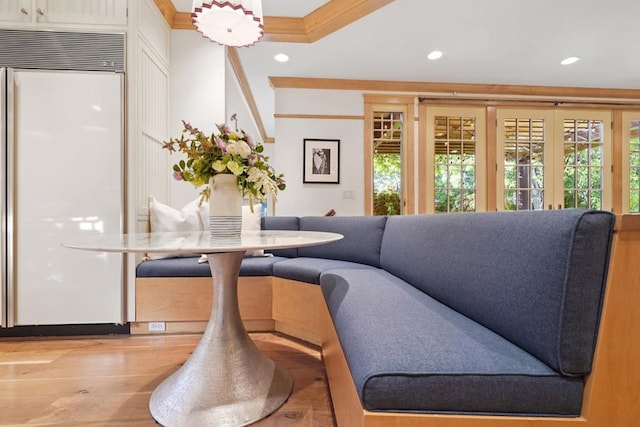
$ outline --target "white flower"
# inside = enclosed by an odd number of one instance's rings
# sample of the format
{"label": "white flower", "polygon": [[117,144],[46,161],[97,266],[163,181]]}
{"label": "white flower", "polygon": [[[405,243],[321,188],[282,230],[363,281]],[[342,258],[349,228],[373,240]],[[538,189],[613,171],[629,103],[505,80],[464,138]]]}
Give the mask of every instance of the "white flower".
{"label": "white flower", "polygon": [[270,178],[268,172],[255,167],[253,167],[248,170],[247,177],[247,181],[253,183],[255,188],[259,193],[275,195],[277,192],[277,186],[274,180]]}
{"label": "white flower", "polygon": [[227,162],[226,166],[234,175],[238,176],[242,174],[244,170],[244,165],[240,164],[235,161],[232,160]]}
{"label": "white flower", "polygon": [[227,146],[227,153],[234,155],[240,155],[241,159],[246,159],[251,153],[251,148],[244,140],[239,140],[234,142],[230,142]]}
{"label": "white flower", "polygon": [[212,163],[212,167],[215,171],[219,172],[223,172],[226,169],[227,165],[220,160],[217,160]]}

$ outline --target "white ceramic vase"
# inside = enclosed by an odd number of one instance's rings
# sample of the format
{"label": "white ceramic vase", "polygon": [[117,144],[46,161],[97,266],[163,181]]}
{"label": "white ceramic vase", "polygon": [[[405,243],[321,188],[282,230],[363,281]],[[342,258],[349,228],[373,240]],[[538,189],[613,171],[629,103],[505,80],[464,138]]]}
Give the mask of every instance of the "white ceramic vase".
{"label": "white ceramic vase", "polygon": [[242,208],[243,198],[237,183],[237,179],[235,175],[231,174],[217,174],[211,178],[209,184],[211,191],[209,201],[209,214],[210,230],[212,238],[219,238],[223,239],[234,238],[239,238],[242,231]]}

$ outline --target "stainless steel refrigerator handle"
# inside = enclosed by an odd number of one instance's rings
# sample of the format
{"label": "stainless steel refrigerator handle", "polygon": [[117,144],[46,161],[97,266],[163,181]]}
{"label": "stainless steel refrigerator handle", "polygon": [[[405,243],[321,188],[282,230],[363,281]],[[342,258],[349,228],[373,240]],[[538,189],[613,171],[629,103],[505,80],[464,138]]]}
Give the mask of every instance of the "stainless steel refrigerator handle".
{"label": "stainless steel refrigerator handle", "polygon": [[14,276],[15,272],[14,257],[15,240],[14,225],[15,167],[15,117],[16,83],[14,79],[14,70],[10,68],[6,70],[6,98],[7,102],[6,115],[7,137],[6,145],[6,204],[5,211],[6,219],[5,223],[6,229],[6,279],[6,301],[7,327],[13,327],[15,319],[15,281]]}

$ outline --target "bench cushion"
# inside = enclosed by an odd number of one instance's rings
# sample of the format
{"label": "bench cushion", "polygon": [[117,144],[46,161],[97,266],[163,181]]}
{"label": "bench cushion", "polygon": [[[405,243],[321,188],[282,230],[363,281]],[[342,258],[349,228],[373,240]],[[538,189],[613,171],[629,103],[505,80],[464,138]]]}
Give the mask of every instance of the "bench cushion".
{"label": "bench cushion", "polygon": [[[190,257],[188,258],[174,258],[158,260],[151,260],[145,261],[139,264],[136,269],[136,277],[212,277],[208,262],[198,263],[199,257]],[[288,258],[274,257],[245,257],[242,262],[240,272],[240,276],[270,276],[273,274],[272,267],[277,262]]]}
{"label": "bench cushion", "polygon": [[318,258],[311,258],[297,257],[299,258],[285,259],[273,265],[273,275],[277,277],[304,282],[314,284],[319,284],[320,275],[324,272],[338,268],[364,269],[375,268],[368,265],[337,260]]}
{"label": "bench cushion", "polygon": [[497,334],[430,297],[412,286],[382,270],[349,270],[331,270],[321,276],[321,287],[363,407],[373,411],[413,411],[447,413],[471,413],[561,416],[575,416],[580,414],[583,386],[581,378],[564,377],[551,369],[539,360]]}
{"label": "bench cushion", "polygon": [[298,248],[298,256],[334,259],[366,264],[376,267],[380,267],[380,248],[387,218],[379,216],[363,216],[359,217],[300,217],[300,230],[333,232],[342,234],[345,238],[327,244]]}
{"label": "bench cushion", "polygon": [[452,308],[492,330],[534,355],[554,369],[567,375],[583,375],[590,371],[605,283],[614,219],[610,212],[568,210],[399,216],[388,219],[382,244],[381,263],[383,268]]}

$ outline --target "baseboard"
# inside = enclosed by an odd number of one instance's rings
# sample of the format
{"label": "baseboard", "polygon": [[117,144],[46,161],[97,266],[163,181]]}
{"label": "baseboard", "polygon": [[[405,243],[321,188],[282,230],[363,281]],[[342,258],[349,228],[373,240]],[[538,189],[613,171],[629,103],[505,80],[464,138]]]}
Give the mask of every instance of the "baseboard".
{"label": "baseboard", "polygon": [[66,324],[64,325],[41,325],[17,326],[9,328],[0,328],[0,337],[19,337],[54,336],[76,336],[99,335],[118,335],[123,334],[125,335],[130,333],[130,324]]}
{"label": "baseboard", "polygon": [[[198,321],[176,322],[159,322],[164,324],[164,330],[159,331],[157,330],[150,331],[149,326],[150,322],[131,322],[131,335],[151,335],[174,334],[202,333],[206,327],[208,322],[204,321]],[[248,332],[266,332],[275,330],[275,322],[271,319],[262,319],[258,320],[252,319],[243,320],[245,328]]]}

